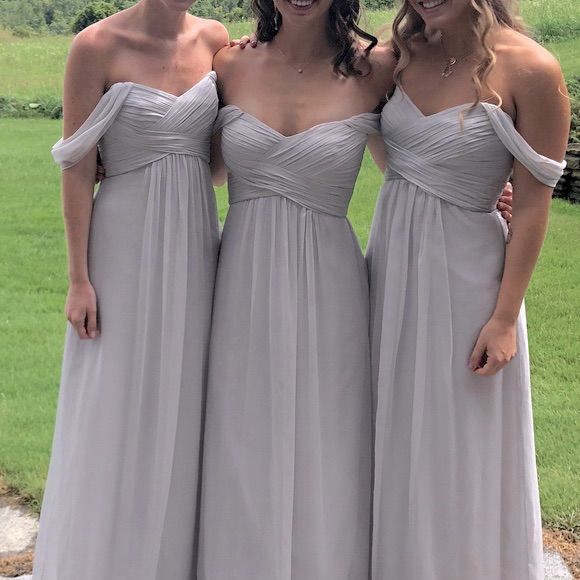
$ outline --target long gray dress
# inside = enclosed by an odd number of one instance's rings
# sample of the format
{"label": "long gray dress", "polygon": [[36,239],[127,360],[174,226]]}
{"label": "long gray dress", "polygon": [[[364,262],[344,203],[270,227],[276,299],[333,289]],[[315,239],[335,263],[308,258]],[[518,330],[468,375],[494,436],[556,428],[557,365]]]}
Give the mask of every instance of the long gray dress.
{"label": "long gray dress", "polygon": [[208,164],[211,132],[218,104],[213,72],[180,97],[130,82],[114,84],[76,134],[53,148],[56,160],[66,169],[84,157],[99,140],[107,176],[96,195],[91,226],[89,256],[90,277],[97,293],[102,334],[97,340],[80,341],[70,326],[67,334],[53,453],[43,505],[33,580],[191,580],[195,578],[196,532],[200,447],[212,297],[219,238],[214,194]]}
{"label": "long gray dress", "polygon": [[494,310],[503,272],[505,249],[504,224],[494,207],[516,157],[540,181],[553,187],[561,174],[564,165],[536,154],[517,132],[510,117],[498,107],[485,103],[466,113],[462,130],[459,113],[470,106],[455,107],[430,116],[423,115],[400,88],[382,113],[382,130],[388,153],[390,169],[378,201],[368,249],[371,286],[371,331],[373,384],[377,395],[373,562],[373,580],[543,580],[541,521],[535,460],[526,329],[523,307],[518,323],[518,356],[494,377],[480,377],[468,369],[468,361],[479,332]]}
{"label": "long gray dress", "polygon": [[378,115],[364,114],[342,121],[325,123],[288,138],[234,106],[222,108],[217,124],[223,126],[222,147],[229,174],[230,209],[222,236],[212,330],[202,493],[199,570],[199,580],[368,580],[370,546],[371,470],[371,402],[367,272],[360,246],[345,216],[369,133],[378,133]]}

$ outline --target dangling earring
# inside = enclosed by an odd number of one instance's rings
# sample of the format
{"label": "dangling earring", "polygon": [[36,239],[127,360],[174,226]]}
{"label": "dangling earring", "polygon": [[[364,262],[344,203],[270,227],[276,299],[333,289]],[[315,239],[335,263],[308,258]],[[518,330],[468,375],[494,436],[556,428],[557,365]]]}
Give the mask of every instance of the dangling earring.
{"label": "dangling earring", "polygon": [[277,33],[279,29],[279,12],[276,6],[274,6],[274,29]]}

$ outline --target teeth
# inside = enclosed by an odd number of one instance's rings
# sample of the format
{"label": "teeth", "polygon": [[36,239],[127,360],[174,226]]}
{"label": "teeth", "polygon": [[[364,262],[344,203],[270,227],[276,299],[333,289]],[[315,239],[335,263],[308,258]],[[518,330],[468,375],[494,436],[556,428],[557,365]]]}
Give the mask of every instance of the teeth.
{"label": "teeth", "polygon": [[290,0],[290,3],[295,6],[300,7],[306,7],[311,6],[314,2],[314,0]]}
{"label": "teeth", "polygon": [[424,8],[429,9],[436,7],[444,3],[447,0],[436,0],[432,1],[424,1],[422,4]]}

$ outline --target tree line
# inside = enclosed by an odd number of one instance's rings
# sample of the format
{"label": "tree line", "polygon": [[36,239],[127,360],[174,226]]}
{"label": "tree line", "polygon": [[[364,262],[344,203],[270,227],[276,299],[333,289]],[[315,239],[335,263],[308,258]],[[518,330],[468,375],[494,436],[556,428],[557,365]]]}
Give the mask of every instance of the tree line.
{"label": "tree line", "polygon": [[[21,36],[37,33],[66,34],[77,32],[88,25],[134,4],[138,0],[0,0],[0,26],[5,28]],[[197,0],[191,8],[192,13],[205,18],[212,18],[224,21],[233,21],[251,17],[249,0]],[[370,9],[379,9],[392,6],[396,0],[367,0],[364,5]]]}

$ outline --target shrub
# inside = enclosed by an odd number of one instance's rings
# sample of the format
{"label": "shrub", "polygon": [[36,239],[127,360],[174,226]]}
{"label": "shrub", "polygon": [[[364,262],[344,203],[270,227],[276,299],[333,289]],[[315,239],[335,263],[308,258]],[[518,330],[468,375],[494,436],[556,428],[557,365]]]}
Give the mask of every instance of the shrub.
{"label": "shrub", "polygon": [[78,33],[87,27],[99,21],[116,13],[119,9],[113,4],[102,0],[98,0],[87,5],[76,17],[72,26],[73,33]]}
{"label": "shrub", "polygon": [[393,8],[397,2],[394,0],[367,0],[363,3],[368,10],[380,10],[389,8]]}
{"label": "shrub", "polygon": [[201,17],[215,19],[223,21],[232,21],[244,19],[251,17],[251,13],[249,0],[196,0],[190,11],[194,14]]}
{"label": "shrub", "polygon": [[49,95],[43,95],[33,100],[27,99],[16,98],[8,96],[0,96],[0,117],[31,118],[45,118],[58,119],[62,118],[62,101],[59,96]]}
{"label": "shrub", "polygon": [[28,38],[34,35],[36,32],[35,30],[27,26],[17,26],[12,29],[12,33],[15,37],[20,38]]}

